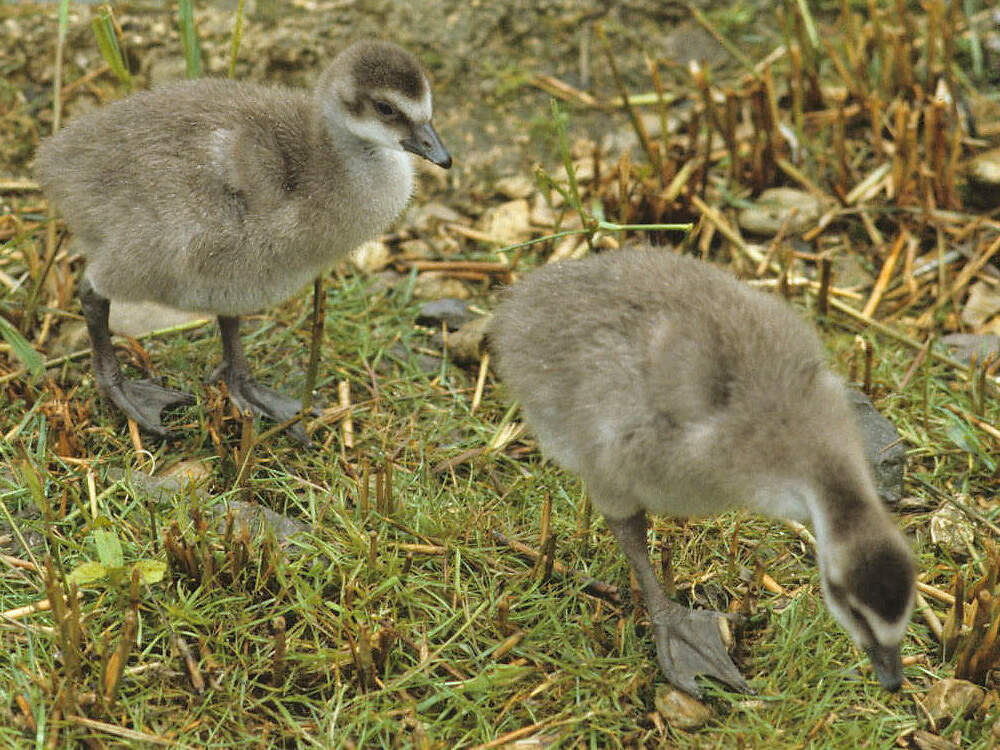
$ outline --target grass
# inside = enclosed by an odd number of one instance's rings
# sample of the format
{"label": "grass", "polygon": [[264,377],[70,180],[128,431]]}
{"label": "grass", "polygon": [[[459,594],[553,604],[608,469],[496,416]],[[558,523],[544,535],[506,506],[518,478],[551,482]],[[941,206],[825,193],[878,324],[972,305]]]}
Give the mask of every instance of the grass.
{"label": "grass", "polygon": [[[24,704],[0,730],[5,744],[25,743],[29,714],[43,740],[110,736],[74,722],[76,712],[185,746],[471,746],[529,726],[565,746],[635,746],[666,741],[680,747],[884,746],[923,721],[909,693],[888,697],[862,668],[864,661],[821,606],[814,563],[793,532],[764,519],[734,514],[681,529],[675,521],[658,520],[655,533],[671,541],[681,597],[709,606],[750,599],[755,613],[739,651],[758,696],[739,696],[708,686],[718,718],[700,732],[660,731],[648,717],[660,679],[642,612],[593,598],[569,580],[539,581],[528,561],[493,542],[493,528],[534,544],[544,494],[551,495],[558,559],[571,568],[628,589],[628,570],[602,523],[595,519],[583,536],[578,531],[579,482],[536,457],[498,454],[440,476],[431,470],[442,459],[487,443],[507,407],[501,386],[490,383],[479,412],[468,414],[473,375],[443,360],[434,374],[387,354],[397,340],[412,351],[428,344],[405,292],[371,292],[368,279],[346,275],[328,301],[325,395],[334,392],[333,379],[347,377],[358,402],[373,396],[367,365],[376,373],[379,401],[355,415],[356,447],[342,452],[335,425],[329,450],[303,451],[281,434],[260,447],[244,487],[233,488],[237,469],[230,456],[220,458],[200,425],[212,421],[201,405],[178,413],[178,441],[149,448],[159,468],[181,458],[206,463],[211,476],[204,490],[150,498],[115,469],[149,470],[150,458],[136,454],[117,420],[88,387],[79,392],[94,421],[82,436],[86,466],[66,463],[50,448],[49,421],[39,413],[20,433],[50,504],[61,508],[48,523],[30,515],[36,503],[16,478],[1,493],[23,536],[43,539],[35,558],[54,557],[65,571],[96,557],[92,531],[103,523],[120,539],[126,565],[141,559],[164,559],[164,536],[173,525],[199,555],[216,558],[217,576],[193,580],[173,566],[166,580],[142,588],[133,604],[127,583],[99,582],[82,588],[82,674],[74,681],[78,708],[65,707],[66,668],[46,614],[3,629],[4,705]],[[228,499],[244,497],[311,526],[310,534],[291,543],[287,556],[258,539],[245,546],[191,519]],[[923,389],[913,389],[886,403],[918,456],[946,439],[948,403],[971,409],[941,364],[928,371],[929,423],[921,423]],[[307,295],[281,309],[246,339],[261,378],[294,390],[287,352],[305,358]],[[160,340],[149,352],[183,387],[194,388],[216,356],[217,338],[209,327]],[[100,666],[115,647],[129,612],[136,612],[139,626],[112,709],[83,701],[103,684]],[[392,513],[362,512],[357,481],[364,462],[379,467],[392,458]],[[915,684],[947,672],[925,627],[915,621],[903,653],[927,656],[927,665],[907,669]],[[936,557],[922,513],[903,516],[927,569],[946,582],[953,565]],[[2,577],[4,611],[42,599],[37,575],[11,573]],[[985,481],[967,455],[935,450],[931,483],[952,476]],[[739,576],[761,561],[792,597],[770,595]],[[906,364],[907,353],[879,350],[873,380],[888,385]],[[173,633],[187,644],[205,687],[197,692],[173,641]],[[988,722],[959,724],[968,747],[987,747]],[[284,657],[276,682],[276,622],[284,619]],[[86,472],[94,474],[98,516],[92,516]],[[238,422],[227,420],[224,443],[238,444]],[[515,632],[521,639],[501,658],[493,654]],[[405,551],[414,543],[433,547],[433,553]],[[3,458],[16,466],[14,447],[5,445]],[[6,410],[4,430],[19,417]],[[994,403],[986,418],[1000,419]]]}
{"label": "grass", "polygon": [[[541,459],[527,436],[461,462],[455,458],[491,443],[510,405],[502,386],[490,377],[480,407],[472,409],[476,373],[445,358],[420,359],[440,347],[415,322],[414,276],[389,289],[362,275],[338,272],[329,287],[318,401],[336,408],[340,381],[350,382],[354,446],[346,446],[342,412],[332,408],[307,451],[279,432],[246,447],[268,424],[250,428],[230,413],[216,386],[201,383],[219,357],[219,338],[210,324],[124,345],[133,362],[148,357],[169,384],[199,394],[199,404],[173,412],[174,441],[135,440],[118,416],[98,398],[85,359],[70,358],[40,377],[21,375],[0,381],[0,501],[14,523],[0,519],[0,745],[7,747],[414,747],[540,747],[821,748],[910,746],[909,732],[933,728],[919,702],[928,687],[954,670],[919,611],[903,647],[909,683],[898,696],[883,693],[860,655],[822,606],[812,552],[794,531],[777,522],[739,513],[697,522],[655,519],[654,545],[669,544],[679,598],[688,604],[741,610],[748,616],[738,635],[737,660],[758,693],[746,696],[705,685],[714,717],[698,731],[677,730],[655,711],[662,685],[644,611],[629,592],[628,566],[599,517],[581,526],[584,489],[578,480]],[[996,521],[996,441],[975,423],[1000,424],[996,393],[984,397],[950,365],[929,357],[901,387],[919,352],[836,310],[819,317],[815,292],[805,291],[793,300],[820,327],[838,372],[864,371],[855,338],[861,334],[874,351],[871,381],[875,401],[905,438],[910,458],[907,502],[898,517],[915,545],[925,583],[946,591],[956,572],[971,581],[984,574],[991,532],[979,525],[969,549],[948,552],[930,540],[929,517],[940,503],[916,478]],[[261,381],[297,394],[305,381],[311,300],[306,293],[244,326],[246,350]],[[19,223],[2,251],[0,269],[29,283],[0,289],[0,310],[15,329],[44,257],[44,205],[29,193],[11,205]],[[61,291],[80,266],[57,257],[27,339],[48,357],[56,337],[81,323],[75,301]],[[226,503],[250,500],[305,525],[308,531],[285,540],[227,521]],[[580,577],[551,575],[494,538],[494,530],[538,548],[545,498],[549,498],[556,560]],[[964,748],[992,748],[991,728],[1000,720],[995,704],[942,730]],[[163,475],[181,461],[197,466],[204,478],[171,491],[151,492],[142,474]],[[620,588],[621,602],[589,594],[581,581],[588,575]],[[99,563],[101,575],[74,590],[63,579],[84,563]],[[13,611],[60,594],[69,594],[69,606],[24,615]],[[165,563],[165,577],[136,578],[136,564]],[[12,348],[0,349],[0,377],[20,368]],[[544,261],[545,247],[531,246],[520,257],[525,268]],[[760,583],[764,571],[784,589],[775,594]],[[944,306],[933,331],[944,330],[951,307]],[[477,247],[468,254],[495,261],[495,254]],[[662,221],[638,211],[624,220]],[[852,239],[861,246],[867,236],[854,225]],[[942,621],[947,608],[930,601]]]}

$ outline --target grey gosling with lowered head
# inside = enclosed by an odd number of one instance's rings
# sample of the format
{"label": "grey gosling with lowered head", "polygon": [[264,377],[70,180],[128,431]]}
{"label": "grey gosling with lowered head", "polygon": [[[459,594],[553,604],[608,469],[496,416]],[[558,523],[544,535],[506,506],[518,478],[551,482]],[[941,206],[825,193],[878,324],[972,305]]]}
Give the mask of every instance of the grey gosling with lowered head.
{"label": "grey gosling with lowered head", "polygon": [[[238,333],[239,317],[282,302],[329,268],[337,259],[384,230],[402,212],[414,188],[414,169],[407,151],[448,169],[452,160],[432,125],[432,95],[427,77],[413,56],[391,43],[364,40],[342,51],[321,75],[313,91],[213,79],[179,82],[136,94],[75,120],[40,146],[35,172],[49,198],[58,206],[87,264],[79,289],[92,347],[93,368],[98,386],[125,414],[150,433],[167,435],[159,417],[164,406],[191,401],[190,395],[146,380],[124,380],[110,340],[108,325],[109,299],[159,303],[180,309],[218,315],[224,359],[212,377],[225,380],[231,397],[239,407],[283,422],[299,412],[301,403],[253,381]],[[293,434],[306,441],[304,429],[296,424]]]}
{"label": "grey gosling with lowered head", "polygon": [[914,601],[915,563],[908,545],[876,493],[843,383],[825,367],[823,349],[814,331],[784,302],[748,287],[715,266],[650,247],[559,263],[533,272],[510,289],[491,323],[490,340],[500,373],[538,439],[544,453],[585,480],[594,506],[603,514],[638,579],[653,627],[659,665],[672,684],[698,696],[696,674],[709,675],[741,691],[750,689],[729,656],[719,634],[717,612],[688,609],[668,599],[658,583],[647,554],[647,512],[695,517],[743,507],[773,516],[811,521],[815,533],[822,588],[828,608],[872,661],[877,678],[891,691],[903,682],[899,648]]}

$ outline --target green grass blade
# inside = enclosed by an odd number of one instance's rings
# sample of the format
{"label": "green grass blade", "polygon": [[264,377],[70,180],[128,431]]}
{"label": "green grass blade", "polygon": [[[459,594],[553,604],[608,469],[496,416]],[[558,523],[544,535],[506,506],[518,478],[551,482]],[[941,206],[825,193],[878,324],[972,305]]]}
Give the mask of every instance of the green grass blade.
{"label": "green grass blade", "polygon": [[58,22],[58,32],[59,40],[65,40],[68,28],[68,9],[70,4],[70,0],[61,0],[59,9]]}
{"label": "green grass blade", "polygon": [[196,78],[201,76],[202,70],[201,51],[194,20],[193,0],[178,0],[179,26],[181,43],[186,65],[186,74],[188,78]]}
{"label": "green grass blade", "polygon": [[102,56],[116,76],[127,89],[131,90],[134,85],[124,59],[117,37],[108,7],[102,7],[97,16],[93,18],[91,24]]}
{"label": "green grass blade", "polygon": [[33,376],[41,374],[44,369],[44,360],[19,331],[4,318],[0,316],[0,334],[10,347],[12,352],[22,363]]}

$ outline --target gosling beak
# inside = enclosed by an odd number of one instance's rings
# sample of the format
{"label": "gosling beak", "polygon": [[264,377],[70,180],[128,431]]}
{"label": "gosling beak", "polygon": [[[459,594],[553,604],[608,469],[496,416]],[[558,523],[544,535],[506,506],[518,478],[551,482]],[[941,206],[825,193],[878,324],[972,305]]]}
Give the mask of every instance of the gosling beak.
{"label": "gosling beak", "polygon": [[431,123],[426,123],[412,126],[411,137],[400,141],[403,148],[408,151],[424,158],[433,163],[446,169],[451,168],[452,162],[451,157]]}
{"label": "gosling beak", "polygon": [[903,676],[902,671],[903,667],[900,652],[898,646],[890,647],[875,645],[865,649],[871,661],[875,673],[879,681],[885,689],[891,692],[897,692],[902,684]]}

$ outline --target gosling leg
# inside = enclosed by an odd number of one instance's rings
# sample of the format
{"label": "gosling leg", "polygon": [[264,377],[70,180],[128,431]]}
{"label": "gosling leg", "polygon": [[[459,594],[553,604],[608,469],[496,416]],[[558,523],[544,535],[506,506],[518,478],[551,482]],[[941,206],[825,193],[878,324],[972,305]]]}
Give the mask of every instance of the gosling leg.
{"label": "gosling leg", "polygon": [[753,691],[733,663],[722,640],[718,625],[720,613],[708,610],[692,610],[668,599],[659,584],[649,560],[646,535],[648,527],[645,513],[641,512],[626,519],[605,519],[626,556],[639,583],[653,625],[658,663],[663,673],[672,684],[696,697],[702,695],[694,677],[699,674],[713,677],[741,692]]}
{"label": "gosling leg", "polygon": [[79,294],[92,348],[92,366],[98,387],[126,416],[134,420],[141,429],[160,437],[168,437],[170,433],[162,424],[160,416],[163,409],[174,404],[188,404],[195,401],[191,395],[178,390],[164,387],[148,379],[140,380],[126,380],[123,375],[111,341],[108,322],[110,307],[109,300],[98,294],[85,276],[80,283]]}
{"label": "gosling leg", "polygon": [[[268,417],[277,422],[284,422],[296,416],[302,409],[300,401],[284,395],[277,391],[259,384],[250,375],[248,362],[239,335],[239,317],[219,316],[218,320],[222,337],[223,361],[213,374],[212,379],[222,379],[226,384],[231,398],[239,409]],[[300,421],[290,426],[290,432],[293,437],[306,445],[312,445]],[[319,410],[314,406],[309,413],[318,416]]]}

